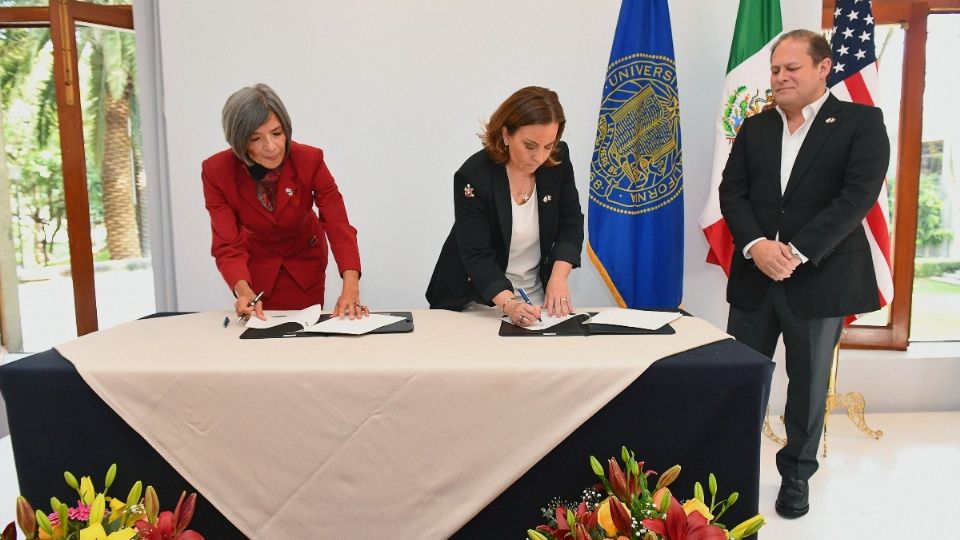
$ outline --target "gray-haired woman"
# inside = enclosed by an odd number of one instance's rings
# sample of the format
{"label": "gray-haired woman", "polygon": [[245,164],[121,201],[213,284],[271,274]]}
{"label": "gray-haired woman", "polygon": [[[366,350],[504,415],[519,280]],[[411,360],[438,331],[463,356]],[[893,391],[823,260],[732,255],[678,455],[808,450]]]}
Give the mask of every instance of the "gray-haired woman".
{"label": "gray-haired woman", "polygon": [[224,279],[236,297],[235,310],[240,317],[263,316],[263,309],[299,309],[323,302],[328,249],[328,241],[343,280],[343,288],[332,313],[353,318],[367,315],[368,309],[359,300],[360,259],[355,228],[349,224],[342,196],[324,162],[322,150],[291,141],[291,119],[277,94],[268,85],[258,84],[241,89],[229,97],[222,111],[223,131],[230,148],[207,158],[202,165],[202,179],[205,205],[210,214],[212,233],[212,254]]}

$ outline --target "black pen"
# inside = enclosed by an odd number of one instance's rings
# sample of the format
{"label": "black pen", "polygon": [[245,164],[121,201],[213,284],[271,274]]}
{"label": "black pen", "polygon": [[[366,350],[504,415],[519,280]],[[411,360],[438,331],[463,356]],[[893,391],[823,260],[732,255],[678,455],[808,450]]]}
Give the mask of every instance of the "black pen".
{"label": "black pen", "polygon": [[[261,291],[254,299],[249,302],[248,307],[255,307],[256,303],[261,299],[264,294],[264,291]],[[244,320],[243,315],[238,316],[238,323]]]}
{"label": "black pen", "polygon": [[[526,293],[523,288],[517,288],[518,291],[525,303],[532,306],[532,303],[530,299]],[[542,323],[543,322],[541,317],[537,317],[538,322]]]}

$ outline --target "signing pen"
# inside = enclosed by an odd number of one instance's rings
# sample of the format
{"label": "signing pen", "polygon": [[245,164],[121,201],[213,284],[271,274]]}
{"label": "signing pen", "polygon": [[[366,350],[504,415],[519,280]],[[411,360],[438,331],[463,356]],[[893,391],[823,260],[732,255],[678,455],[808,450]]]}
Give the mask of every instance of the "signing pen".
{"label": "signing pen", "polygon": [[[260,301],[263,295],[264,295],[264,291],[261,291],[254,299],[249,302],[248,307],[254,307],[258,301]],[[238,323],[244,320],[243,315],[238,316]]]}
{"label": "signing pen", "polygon": [[[517,289],[522,298],[524,302],[531,306],[533,305],[530,299],[527,294],[524,290],[523,288],[519,288]],[[541,316],[536,319],[541,323],[543,322]]]}

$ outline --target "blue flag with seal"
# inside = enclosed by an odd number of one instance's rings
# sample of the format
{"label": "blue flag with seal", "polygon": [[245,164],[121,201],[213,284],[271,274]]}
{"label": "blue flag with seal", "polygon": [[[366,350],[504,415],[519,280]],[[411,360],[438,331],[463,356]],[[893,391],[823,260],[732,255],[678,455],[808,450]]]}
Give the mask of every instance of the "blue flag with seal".
{"label": "blue flag with seal", "polygon": [[620,306],[632,308],[677,308],[682,299],[683,239],[682,165],[679,108],[672,37],[667,0],[623,0],[620,11],[604,85],[591,170],[588,218],[588,254]]}

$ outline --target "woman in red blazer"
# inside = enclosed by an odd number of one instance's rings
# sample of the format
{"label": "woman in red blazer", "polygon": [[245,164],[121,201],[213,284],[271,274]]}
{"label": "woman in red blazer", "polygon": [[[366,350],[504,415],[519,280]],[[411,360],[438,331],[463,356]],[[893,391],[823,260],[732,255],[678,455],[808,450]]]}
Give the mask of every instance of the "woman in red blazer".
{"label": "woman in red blazer", "polygon": [[[359,299],[360,262],[356,229],[349,223],[341,194],[324,162],[322,150],[290,140],[291,122],[283,103],[272,89],[262,83],[239,90],[228,98],[222,112],[224,134],[231,148],[211,156],[202,163],[202,179],[205,205],[210,214],[212,231],[212,254],[223,277],[236,297],[235,310],[242,318],[254,315],[263,318],[262,309],[301,309],[324,301],[325,273],[328,255],[328,239],[343,282],[343,288],[333,311],[337,316],[360,317],[369,312]],[[261,290],[262,299],[251,305]]]}

